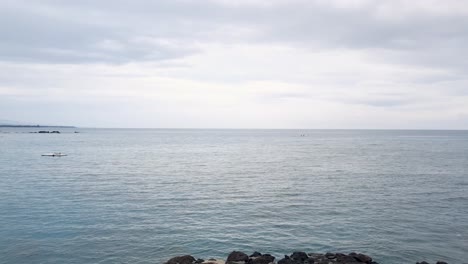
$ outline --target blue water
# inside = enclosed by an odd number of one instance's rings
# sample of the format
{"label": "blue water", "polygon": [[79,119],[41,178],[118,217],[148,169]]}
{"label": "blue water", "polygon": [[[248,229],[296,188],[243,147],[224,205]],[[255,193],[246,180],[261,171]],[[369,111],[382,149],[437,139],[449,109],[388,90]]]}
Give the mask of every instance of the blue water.
{"label": "blue water", "polygon": [[[42,134],[20,133],[36,129],[0,129],[0,192],[0,263],[161,263],[174,255],[192,254],[198,257],[225,257],[232,250],[268,252],[278,256],[297,250],[309,252],[356,251],[369,254],[381,263],[412,263],[423,260],[443,260],[453,263],[465,263],[468,250],[468,131],[382,131],[310,130],[148,130],[76,129],[82,133]],[[61,151],[69,155],[61,158],[41,157],[42,153]]]}

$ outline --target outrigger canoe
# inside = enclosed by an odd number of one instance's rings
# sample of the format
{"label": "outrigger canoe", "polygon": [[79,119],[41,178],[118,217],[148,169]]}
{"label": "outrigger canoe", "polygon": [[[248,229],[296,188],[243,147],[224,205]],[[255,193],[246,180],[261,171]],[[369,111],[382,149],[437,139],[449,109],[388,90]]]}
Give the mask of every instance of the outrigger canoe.
{"label": "outrigger canoe", "polygon": [[55,153],[48,153],[40,155],[43,156],[58,157],[67,156],[66,154],[58,152],[53,152]]}

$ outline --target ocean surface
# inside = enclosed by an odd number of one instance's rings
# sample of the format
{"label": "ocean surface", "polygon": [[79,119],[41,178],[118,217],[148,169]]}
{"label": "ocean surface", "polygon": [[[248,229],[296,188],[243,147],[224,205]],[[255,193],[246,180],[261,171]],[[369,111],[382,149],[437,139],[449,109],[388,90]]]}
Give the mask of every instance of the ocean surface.
{"label": "ocean surface", "polygon": [[[61,129],[62,134],[32,134],[27,131],[45,130],[34,128],[0,128],[0,263],[161,263],[175,255],[188,254],[203,258],[214,257],[225,258],[231,250],[240,250],[250,254],[255,250],[280,257],[295,251],[318,252],[360,252],[368,254],[382,264],[395,264],[442,260],[452,263],[468,263],[468,131],[304,130],[181,130],[159,129]],[[67,157],[44,157],[40,155],[54,151],[66,153]]]}

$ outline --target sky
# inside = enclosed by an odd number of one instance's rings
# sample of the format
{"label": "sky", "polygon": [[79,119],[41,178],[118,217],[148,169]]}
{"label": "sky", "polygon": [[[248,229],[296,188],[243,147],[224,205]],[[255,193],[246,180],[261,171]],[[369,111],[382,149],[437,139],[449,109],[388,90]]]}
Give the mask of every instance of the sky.
{"label": "sky", "polygon": [[35,124],[92,127],[203,128],[253,128],[468,129],[468,1],[440,0],[306,0],[208,0],[204,1],[174,0],[99,0],[62,1],[56,0],[27,1],[17,0],[0,0],[0,119]]}

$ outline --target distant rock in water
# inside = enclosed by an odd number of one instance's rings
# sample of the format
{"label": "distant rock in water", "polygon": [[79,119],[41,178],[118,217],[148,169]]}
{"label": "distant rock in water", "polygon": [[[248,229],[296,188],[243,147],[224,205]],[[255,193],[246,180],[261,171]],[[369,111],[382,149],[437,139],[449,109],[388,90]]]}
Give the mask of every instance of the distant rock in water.
{"label": "distant rock in water", "polygon": [[[56,134],[60,134],[61,132],[56,130],[52,131],[42,130],[37,132],[38,133],[49,133]],[[37,133],[35,132],[29,132],[32,133]]]}

